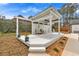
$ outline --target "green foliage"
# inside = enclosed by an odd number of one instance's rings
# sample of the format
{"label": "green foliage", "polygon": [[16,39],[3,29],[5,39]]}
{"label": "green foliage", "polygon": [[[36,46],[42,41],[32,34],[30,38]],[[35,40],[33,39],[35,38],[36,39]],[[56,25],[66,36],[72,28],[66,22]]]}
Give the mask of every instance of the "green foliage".
{"label": "green foliage", "polygon": [[[15,32],[16,32],[16,22],[12,20],[0,20],[0,32],[4,33]],[[31,24],[28,24],[20,22],[19,24],[19,28],[20,30],[18,31],[23,32],[31,32]]]}
{"label": "green foliage", "polygon": [[[76,11],[76,7],[74,5],[73,6],[71,2],[70,4],[66,4],[61,8],[60,12],[63,14],[72,14]],[[72,5],[72,6],[71,7],[71,5]]]}
{"label": "green foliage", "polygon": [[56,52],[58,52],[60,51],[56,48],[52,49]]}
{"label": "green foliage", "polygon": [[75,16],[77,15],[73,13],[77,12],[76,11],[78,7],[78,5],[77,7],[75,3],[65,3],[61,9],[60,8],[60,13],[61,13],[63,17],[61,18],[63,18],[63,22],[69,24],[70,19],[72,19],[77,18]]}
{"label": "green foliage", "polygon": [[21,15],[18,15],[18,17],[20,17],[25,18]]}

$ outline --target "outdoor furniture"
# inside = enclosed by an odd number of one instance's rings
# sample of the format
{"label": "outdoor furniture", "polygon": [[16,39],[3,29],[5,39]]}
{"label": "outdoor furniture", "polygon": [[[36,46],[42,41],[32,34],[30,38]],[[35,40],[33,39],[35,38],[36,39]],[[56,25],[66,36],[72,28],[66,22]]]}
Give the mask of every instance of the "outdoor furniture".
{"label": "outdoor furniture", "polygon": [[29,37],[26,36],[25,38],[25,42],[29,41]]}

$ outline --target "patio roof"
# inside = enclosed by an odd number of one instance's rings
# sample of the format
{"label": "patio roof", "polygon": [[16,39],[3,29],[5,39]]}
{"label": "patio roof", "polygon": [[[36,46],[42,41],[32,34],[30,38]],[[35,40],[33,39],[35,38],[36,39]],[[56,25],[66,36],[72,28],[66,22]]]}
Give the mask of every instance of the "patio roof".
{"label": "patio roof", "polygon": [[[50,13],[53,15],[58,17],[57,18],[61,17],[61,15],[56,9],[52,7],[48,7],[48,8],[44,10],[36,15],[30,18],[32,21],[36,19],[38,19]],[[52,12],[53,13],[51,13],[51,12]]]}

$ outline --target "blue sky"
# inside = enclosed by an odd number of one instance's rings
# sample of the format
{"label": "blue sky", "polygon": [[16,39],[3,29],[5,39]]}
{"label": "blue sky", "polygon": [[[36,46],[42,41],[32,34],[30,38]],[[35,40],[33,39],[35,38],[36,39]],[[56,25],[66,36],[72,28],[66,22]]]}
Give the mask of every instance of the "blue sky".
{"label": "blue sky", "polygon": [[49,7],[49,6],[53,6],[54,8],[59,9],[65,4],[61,3],[51,3],[53,4],[49,3],[3,3],[1,4],[0,5],[0,15],[6,16],[6,18],[13,18],[11,17],[16,16],[20,14],[21,15],[26,16],[24,17],[33,16],[45,9]]}

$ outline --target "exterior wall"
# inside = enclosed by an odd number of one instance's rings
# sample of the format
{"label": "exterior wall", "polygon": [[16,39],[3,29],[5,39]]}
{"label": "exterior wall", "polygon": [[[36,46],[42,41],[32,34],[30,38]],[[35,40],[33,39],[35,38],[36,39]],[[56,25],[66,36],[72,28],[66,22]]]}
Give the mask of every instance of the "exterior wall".
{"label": "exterior wall", "polygon": [[34,27],[33,31],[34,29],[35,34],[38,33],[39,29],[38,31],[38,24],[34,24],[33,27]]}
{"label": "exterior wall", "polygon": [[79,24],[79,19],[70,19],[69,22],[70,25],[75,24]]}
{"label": "exterior wall", "polygon": [[44,33],[49,33],[50,32],[50,28],[49,30],[50,26],[48,25],[44,25],[42,29],[44,30]]}
{"label": "exterior wall", "polygon": [[[49,27],[49,25],[47,25],[39,24],[39,27],[38,24],[34,24],[33,25],[33,33],[38,34],[39,33],[44,33],[42,34],[47,33],[49,33],[50,32]],[[41,31],[42,31],[43,32],[41,32]]]}
{"label": "exterior wall", "polygon": [[71,19],[69,20],[70,28],[70,32],[75,32],[76,33],[79,29],[78,30],[79,25],[78,27],[79,23],[79,19]]}
{"label": "exterior wall", "polygon": [[79,24],[75,25],[72,25],[72,33],[79,33]]}
{"label": "exterior wall", "polygon": [[64,23],[64,25],[61,29],[61,31],[71,33],[75,31],[76,30],[77,31],[75,28],[79,27],[79,26],[74,27],[76,26],[74,25],[79,25],[79,19],[69,19],[69,23],[67,24],[68,23]]}

